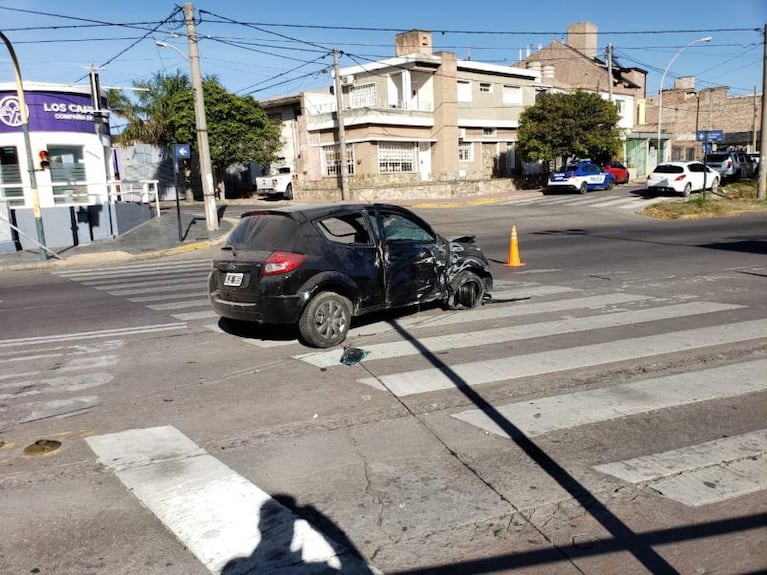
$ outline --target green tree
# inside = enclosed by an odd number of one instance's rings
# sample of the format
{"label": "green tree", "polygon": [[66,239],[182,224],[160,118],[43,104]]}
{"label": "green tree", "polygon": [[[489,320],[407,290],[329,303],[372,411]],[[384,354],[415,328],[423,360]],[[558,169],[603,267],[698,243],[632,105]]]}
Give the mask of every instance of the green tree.
{"label": "green tree", "polygon": [[618,127],[619,115],[616,106],[602,98],[597,94],[579,91],[568,94],[560,93],[545,93],[541,95],[535,105],[527,108],[521,113],[518,134],[518,152],[525,161],[548,160],[559,158],[565,159],[570,156],[589,157],[596,162],[602,162],[612,157],[620,150],[621,144],[620,135],[622,130]]}
{"label": "green tree", "polygon": [[[279,128],[267,115],[258,101],[251,97],[238,96],[227,91],[214,76],[203,79],[203,87],[210,156],[216,181],[222,181],[225,168],[231,164],[238,163],[245,164],[252,161],[264,166],[273,162],[282,143]],[[127,121],[125,128],[115,140],[124,144],[139,142],[162,146],[170,146],[175,143],[189,143],[197,149],[197,133],[194,106],[194,93],[187,75],[177,71],[174,75],[156,73],[149,81],[134,82],[134,86],[139,90],[136,103],[132,105],[116,96],[114,100],[119,109],[113,110]]]}

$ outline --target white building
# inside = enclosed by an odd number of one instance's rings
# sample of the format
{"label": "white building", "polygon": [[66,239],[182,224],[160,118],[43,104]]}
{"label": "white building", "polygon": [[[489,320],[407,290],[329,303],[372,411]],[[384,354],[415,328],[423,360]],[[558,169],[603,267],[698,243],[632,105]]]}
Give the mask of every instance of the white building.
{"label": "white building", "polygon": [[[85,86],[24,82],[24,98],[28,112],[28,134],[32,157],[31,165],[28,158],[16,83],[0,83],[0,252],[37,247],[29,238],[36,237],[34,202],[39,200],[46,245],[50,247],[66,247],[113,237],[120,228],[124,231],[147,219],[148,206],[136,205],[116,209],[110,200],[109,187],[114,178],[111,141],[108,123],[101,117],[101,135],[97,134],[96,113],[90,87]],[[30,164],[35,171],[36,193],[33,192]],[[42,161],[46,155],[50,165],[43,166]]]}

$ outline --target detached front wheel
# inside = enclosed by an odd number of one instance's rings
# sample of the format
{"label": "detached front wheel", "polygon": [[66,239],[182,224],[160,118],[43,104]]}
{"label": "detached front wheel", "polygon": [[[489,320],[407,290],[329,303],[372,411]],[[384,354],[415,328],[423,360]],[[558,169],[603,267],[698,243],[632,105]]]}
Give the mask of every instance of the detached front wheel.
{"label": "detached front wheel", "polygon": [[458,310],[475,308],[480,305],[483,299],[485,290],[482,278],[474,272],[468,270],[464,270],[456,275],[451,284],[452,292],[449,303],[449,308]]}
{"label": "detached front wheel", "polygon": [[349,299],[335,292],[321,292],[310,300],[300,317],[298,325],[299,332],[304,342],[313,347],[324,348],[332,347],[344,341],[349,331],[352,313],[352,304]]}

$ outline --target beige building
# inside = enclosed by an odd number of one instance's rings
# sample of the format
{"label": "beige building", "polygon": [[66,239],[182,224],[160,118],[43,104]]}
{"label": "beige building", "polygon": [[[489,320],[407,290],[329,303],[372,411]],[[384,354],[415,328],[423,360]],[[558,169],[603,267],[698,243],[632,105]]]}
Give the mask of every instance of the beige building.
{"label": "beige building", "polygon": [[[521,171],[514,150],[521,111],[534,103],[540,80],[540,71],[457,59],[451,52],[433,53],[431,32],[414,30],[395,36],[395,57],[363,65],[341,68],[339,72],[343,105],[340,116],[344,126],[351,199],[366,199],[414,197],[444,197],[510,188],[514,185],[508,176]],[[269,116],[281,122],[285,146],[281,154],[297,173],[296,197],[337,199],[340,186],[340,163],[337,100],[332,90],[269,99],[261,102]]]}

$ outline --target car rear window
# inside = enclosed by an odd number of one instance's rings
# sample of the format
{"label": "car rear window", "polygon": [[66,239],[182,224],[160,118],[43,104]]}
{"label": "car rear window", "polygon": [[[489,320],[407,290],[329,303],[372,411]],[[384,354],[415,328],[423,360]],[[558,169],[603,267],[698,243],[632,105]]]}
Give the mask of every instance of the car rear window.
{"label": "car rear window", "polygon": [[723,162],[729,158],[729,154],[723,153],[714,153],[706,155],[706,162]]}
{"label": "car rear window", "polygon": [[227,243],[236,248],[246,250],[267,250],[272,251],[276,250],[289,251],[295,250],[300,224],[287,215],[279,214],[260,214],[260,215],[244,217],[233,230],[228,239]]}
{"label": "car rear window", "polygon": [[681,173],[684,171],[682,166],[676,165],[662,164],[657,166],[654,170],[655,173]]}

